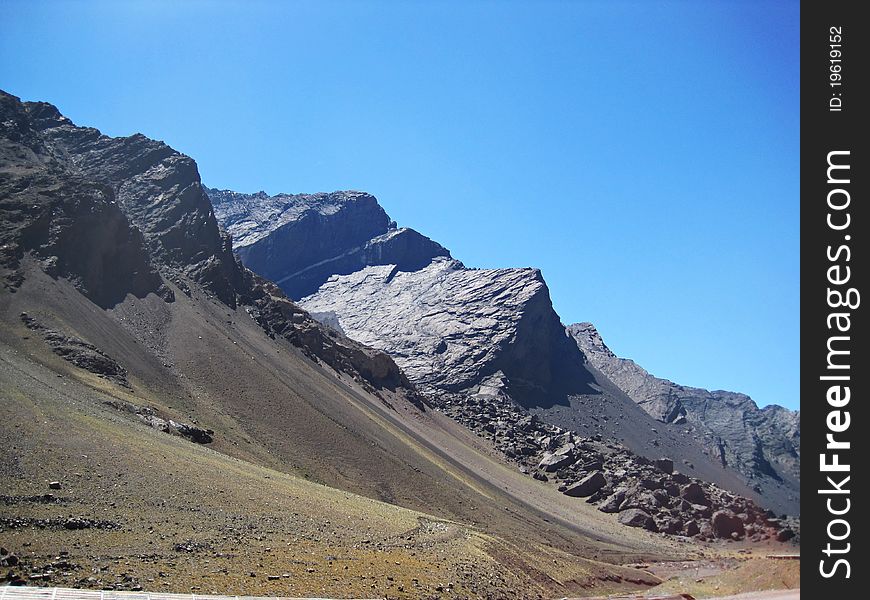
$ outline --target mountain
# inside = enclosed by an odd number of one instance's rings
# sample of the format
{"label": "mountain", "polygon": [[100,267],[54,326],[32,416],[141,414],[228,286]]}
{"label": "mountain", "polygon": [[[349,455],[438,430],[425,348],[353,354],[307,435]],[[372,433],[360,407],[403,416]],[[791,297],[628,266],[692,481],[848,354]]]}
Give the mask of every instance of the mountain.
{"label": "mountain", "polygon": [[353,273],[362,266],[394,264],[399,270],[412,271],[421,268],[436,256],[449,256],[449,252],[438,244],[410,229],[397,229],[373,196],[360,192],[337,192],[330,194],[268,196],[264,193],[246,195],[224,190],[207,189],[215,214],[223,226],[233,237],[235,251],[249,268],[280,285],[291,298],[299,298],[314,292],[330,275]]}
{"label": "mountain", "polygon": [[[713,430],[689,428],[677,417],[663,423],[649,414],[581,349],[562,324],[552,306],[547,285],[537,269],[471,269],[451,257],[448,251],[411,229],[397,229],[370,195],[359,192],[339,192],[309,196],[246,194],[210,190],[218,219],[230,234],[241,239],[235,245],[238,255],[253,269],[261,268],[312,314],[356,340],[390,354],[412,382],[441,409],[484,436],[492,436],[497,448],[512,460],[520,455],[523,469],[532,467],[553,447],[517,444],[526,435],[511,424],[508,436],[496,436],[497,425],[480,420],[481,412],[495,414],[507,407],[506,422],[534,415],[546,424],[583,437],[602,436],[651,461],[666,457],[696,478],[716,484],[782,513],[799,514],[799,499],[791,480],[764,480],[763,464],[723,462],[713,439]],[[359,251],[380,240],[385,227],[427,241],[425,249],[406,258],[400,251],[376,256]],[[566,489],[587,472],[565,471],[556,483]],[[351,221],[368,223],[342,244]],[[314,271],[318,274],[299,287],[299,275]],[[732,431],[735,447],[741,435],[751,435],[751,431]],[[262,249],[251,262],[252,243]],[[718,404],[706,408],[710,416],[720,408]],[[305,259],[300,258],[299,245],[305,247]],[[264,209],[272,216],[263,220]],[[369,231],[376,237],[363,239]]]}
{"label": "mountain", "polygon": [[[3,538],[3,576],[8,582],[99,588],[278,596],[547,597],[647,588],[659,580],[645,571],[619,565],[644,560],[695,556],[694,542],[650,534],[652,516],[624,527],[617,517],[523,474],[489,443],[437,410],[391,357],[318,322],[274,284],[242,266],[221,230],[193,160],[144,135],[116,138],[74,124],[51,105],[0,93],[0,442],[0,528]],[[338,250],[366,263],[403,253],[402,244],[446,260],[443,248],[388,224],[366,231],[375,237],[352,247],[320,228],[313,250],[301,251],[296,265]],[[753,525],[752,535],[778,535],[788,529],[739,499],[707,486],[700,490],[715,507],[729,498]],[[584,456],[603,456],[637,471],[643,468],[627,450],[576,440],[590,446]],[[531,439],[566,434],[531,417],[527,425]]]}
{"label": "mountain", "polygon": [[680,424],[691,428],[707,445],[708,450],[725,466],[730,466],[745,475],[762,495],[775,492],[778,483],[796,498],[800,496],[800,413],[774,405],[760,409],[751,398],[743,394],[724,391],[712,391],[684,386],[653,376],[633,361],[617,357],[605,344],[599,333],[591,323],[580,323],[568,326],[568,331],[590,362],[653,417],[662,422]]}

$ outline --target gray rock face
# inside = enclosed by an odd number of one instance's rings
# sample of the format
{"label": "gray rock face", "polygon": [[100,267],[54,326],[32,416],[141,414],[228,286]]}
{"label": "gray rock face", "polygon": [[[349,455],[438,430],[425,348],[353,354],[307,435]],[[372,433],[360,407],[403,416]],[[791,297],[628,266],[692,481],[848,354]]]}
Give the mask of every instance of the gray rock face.
{"label": "gray rock face", "polygon": [[759,409],[753,400],[744,394],[722,391],[712,391],[684,386],[653,376],[633,361],[616,356],[606,345],[595,327],[589,323],[578,323],[568,327],[569,333],[590,362],[647,412],[659,421],[681,425],[697,433],[698,439],[704,440],[710,453],[725,467],[736,469],[762,494],[770,493],[775,486],[791,490],[796,498],[799,494],[800,468],[800,412],[773,405]]}
{"label": "gray rock face", "polygon": [[[3,112],[18,118],[19,128],[15,133],[30,141],[33,155],[25,158],[28,165],[49,165],[49,179],[56,185],[70,186],[74,182],[98,188],[111,208],[120,214],[126,227],[134,226],[133,233],[126,234],[120,225],[114,226],[118,233],[109,238],[100,231],[89,240],[81,237],[86,244],[104,243],[103,256],[111,257],[113,249],[122,247],[116,240],[122,237],[143,239],[151,263],[162,268],[167,274],[188,276],[206,286],[224,302],[233,303],[240,270],[236,265],[229,240],[221,235],[208,198],[203,191],[195,162],[163,143],[138,134],[129,137],[115,138],[103,135],[96,129],[77,126],[50,104],[34,102],[22,103],[15,97],[3,93]],[[54,192],[42,194],[62,204],[65,211],[73,210],[78,203],[66,194]],[[77,256],[76,248],[71,246],[58,253],[64,261]],[[97,273],[104,268],[101,263],[91,261],[87,266]],[[104,226],[109,220],[99,215],[89,215]],[[14,135],[6,131],[5,141],[15,144]],[[61,231],[69,230],[71,225],[61,225]]]}
{"label": "gray rock face", "polygon": [[[437,405],[476,430],[499,431],[497,424],[487,418],[507,404],[515,405],[549,423],[586,436],[600,435],[619,440],[632,450],[652,460],[666,456],[693,471],[692,475],[715,482],[742,495],[767,494],[771,490],[760,485],[754,492],[746,485],[757,483],[745,473],[722,468],[718,445],[709,439],[700,440],[694,430],[682,426],[687,414],[680,404],[662,409],[668,424],[660,425],[651,415],[584,354],[585,349],[569,336],[553,309],[546,284],[537,269],[469,269],[439,246],[398,248],[375,255],[371,250],[409,230],[393,229],[388,217],[370,195],[358,192],[306,195],[244,195],[209,189],[216,205],[216,214],[227,229],[241,236],[235,247],[247,265],[279,281],[291,295],[307,292],[298,302],[334,328],[367,345],[389,353],[413,383],[429,395]],[[799,510],[796,491],[779,481],[766,506],[794,514]],[[559,471],[566,459],[548,455],[545,471],[534,471],[540,478]],[[532,450],[517,444],[519,435],[502,445],[508,457]],[[656,390],[665,386],[625,367],[641,386],[651,386]],[[609,352],[598,337],[601,352]]]}
{"label": "gray rock face", "polygon": [[508,378],[514,394],[537,390],[542,396],[553,386],[555,370],[567,348],[558,318],[552,310],[548,291],[538,269],[473,270],[464,268],[458,261],[439,257],[418,271],[405,272],[392,265],[366,267],[350,275],[333,276],[321,286],[318,292],[300,301],[306,309],[316,313],[332,311],[338,316],[342,329],[354,339],[386,351],[395,358],[413,381],[429,391],[457,391],[479,385],[484,378],[499,371]]}
{"label": "gray rock face", "polygon": [[263,192],[256,194],[241,194],[225,190],[207,189],[217,216],[224,228],[233,236],[236,251],[246,266],[263,276],[276,282],[291,298],[298,299],[314,292],[332,275],[352,273],[368,265],[394,265],[398,270],[411,271],[424,267],[436,256],[449,257],[449,252],[440,245],[411,229],[397,229],[373,196],[364,192],[342,191],[330,193],[268,196]]}
{"label": "gray rock face", "polygon": [[[344,337],[340,332],[323,326],[289,300],[278,287],[244,268],[234,255],[230,237],[220,232],[209,198],[202,187],[195,161],[164,144],[139,134],[121,138],[109,137],[92,128],[78,127],[48,103],[25,102],[0,90],[0,278],[13,291],[22,283],[21,261],[27,254],[39,260],[43,270],[51,276],[69,278],[90,300],[105,308],[115,305],[129,293],[143,296],[154,291],[170,301],[174,298],[163,279],[174,281],[186,294],[192,281],[232,308],[241,303],[269,335],[285,337],[304,352],[360,380],[365,386],[401,388],[411,401],[423,406],[421,398],[390,356]],[[123,369],[83,341],[54,335],[55,351],[78,365],[125,382]]]}
{"label": "gray rock face", "polygon": [[167,300],[171,299],[148,255],[142,234],[131,225],[117,204],[115,191],[109,186],[81,175],[65,155],[55,156],[39,128],[49,121],[59,127],[71,127],[70,123],[49,105],[22,103],[14,97],[0,91],[0,268],[5,286],[15,290],[22,281],[21,260],[27,253],[38,260],[49,275],[67,277],[85,296],[104,308],[117,303],[129,292],[140,297],[152,292],[162,293]]}

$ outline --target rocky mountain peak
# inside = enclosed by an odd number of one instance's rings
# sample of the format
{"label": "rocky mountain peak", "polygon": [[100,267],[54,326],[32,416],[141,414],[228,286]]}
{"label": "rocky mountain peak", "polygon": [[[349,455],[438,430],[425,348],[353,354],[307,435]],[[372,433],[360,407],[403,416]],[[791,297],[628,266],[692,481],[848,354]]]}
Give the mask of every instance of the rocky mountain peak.
{"label": "rocky mountain peak", "polygon": [[[389,356],[362,345],[320,325],[273,284],[244,268],[233,253],[231,238],[220,230],[209,196],[204,191],[194,159],[141,134],[118,138],[106,136],[96,129],[77,126],[52,105],[40,102],[22,103],[19,98],[0,91],[0,270],[7,289],[16,290],[26,277],[20,263],[27,254],[37,259],[42,270],[51,276],[68,278],[84,295],[103,308],[115,307],[130,293],[142,297],[154,291],[170,302],[175,297],[167,281],[189,296],[191,284],[200,286],[232,309],[245,304],[249,313],[270,335],[284,337],[310,355],[373,386],[404,390],[412,402],[422,405],[415,390]],[[357,192],[307,196],[297,214],[336,214],[349,207],[360,206],[376,216],[378,232],[391,223],[372,197]]]}
{"label": "rocky mountain peak", "polygon": [[421,268],[437,256],[450,257],[448,250],[412,229],[398,228],[371,194],[357,191],[345,191],[311,194],[283,194],[264,196],[209,189],[216,215],[227,232],[232,235],[235,250],[246,266],[277,283],[291,298],[298,299],[312,293],[333,274],[350,274],[365,266],[395,264],[402,272]]}
{"label": "rocky mountain peak", "polygon": [[586,348],[590,349],[594,355],[599,355],[616,356],[605,343],[602,337],[594,325],[588,322],[582,322],[569,325],[567,329],[568,334],[575,338],[583,338],[583,343],[579,344],[581,349]]}
{"label": "rocky mountain peak", "polygon": [[25,102],[23,104],[34,126],[38,129],[44,129],[66,125],[74,125],[72,121],[61,113],[54,105],[46,102]]}
{"label": "rocky mountain peak", "polygon": [[115,190],[104,182],[68,172],[66,157],[53,155],[39,127],[73,127],[70,120],[62,117],[55,107],[45,103],[21,103],[19,98],[0,92],[0,165],[0,268],[6,288],[14,290],[23,282],[24,272],[21,263],[27,254],[37,260],[48,275],[66,277],[86,296],[99,306],[107,307],[121,301],[128,292],[141,297],[153,292],[171,301],[173,293],[164,285],[145,247],[145,241],[140,231],[131,225],[118,205]]}
{"label": "rocky mountain peak", "polygon": [[339,213],[347,213],[360,223],[358,235],[354,236],[356,243],[363,242],[377,235],[387,232],[391,225],[390,219],[374,197],[367,193],[352,190],[310,194],[279,194],[271,196],[262,191],[255,194],[243,194],[228,190],[206,189],[217,215],[226,231],[233,236],[235,249],[240,249],[255,244],[274,231],[294,222],[306,219],[331,217]]}

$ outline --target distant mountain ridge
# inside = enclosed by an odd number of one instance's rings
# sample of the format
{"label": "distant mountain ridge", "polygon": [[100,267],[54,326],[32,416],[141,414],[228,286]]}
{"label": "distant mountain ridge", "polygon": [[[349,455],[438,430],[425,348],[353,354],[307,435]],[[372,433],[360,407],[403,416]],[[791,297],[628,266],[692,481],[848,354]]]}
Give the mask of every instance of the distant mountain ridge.
{"label": "distant mountain ridge", "polygon": [[604,342],[596,328],[590,322],[569,325],[567,330],[591,363],[658,421],[680,424],[687,422],[703,431],[712,442],[710,449],[724,465],[733,465],[747,476],[759,474],[781,481],[785,480],[799,489],[800,469],[800,413],[777,405],[771,405],[761,408],[747,395],[726,391],[714,391],[684,386],[653,376],[631,360],[617,357]]}
{"label": "distant mountain ridge", "polygon": [[346,191],[329,193],[267,196],[264,192],[247,195],[226,190],[206,189],[213,203],[215,214],[234,241],[235,250],[246,266],[265,277],[276,281],[291,298],[297,299],[312,293],[333,274],[349,274],[366,265],[395,264],[399,269],[411,271],[423,267],[435,256],[451,256],[446,249],[412,229],[397,229],[374,197],[364,192]]}
{"label": "distant mountain ridge", "polygon": [[[586,435],[600,434],[622,441],[635,451],[652,459],[665,454],[691,465],[695,474],[741,493],[750,493],[779,512],[799,514],[799,417],[784,409],[750,410],[756,405],[739,394],[720,393],[703,404],[690,398],[667,400],[673,390],[653,393],[665,384],[638,376],[619,378],[594,350],[595,344],[585,347],[564,326],[553,309],[546,284],[537,269],[470,269],[451,257],[448,250],[411,229],[398,229],[372,196],[359,192],[336,192],[326,195],[249,195],[211,189],[217,217],[231,234],[241,233],[244,240],[235,244],[236,252],[250,268],[266,273],[315,315],[322,314],[352,338],[389,353],[417,386],[436,397],[463,398],[496,381],[510,401],[550,423]],[[398,231],[412,232],[418,243],[378,253],[364,251],[382,245],[381,236]],[[742,406],[750,419],[771,414],[756,425],[739,426]],[[628,383],[635,380],[654,391],[642,395]],[[780,426],[798,431],[797,437],[772,431]],[[267,223],[259,220],[265,210],[276,216]],[[250,237],[247,223],[256,222],[256,237]],[[325,196],[342,201],[311,202]],[[307,247],[308,257],[300,256],[299,246]],[[349,236],[351,221],[358,227]]]}

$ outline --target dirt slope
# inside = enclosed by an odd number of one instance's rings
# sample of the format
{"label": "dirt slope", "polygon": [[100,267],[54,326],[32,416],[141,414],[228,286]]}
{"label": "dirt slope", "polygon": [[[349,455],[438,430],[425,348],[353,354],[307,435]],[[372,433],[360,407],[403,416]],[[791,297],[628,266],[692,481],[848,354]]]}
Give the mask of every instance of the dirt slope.
{"label": "dirt slope", "polygon": [[[693,553],[690,548],[617,525],[614,518],[567,498],[509,468],[480,440],[444,416],[422,409],[387,391],[372,395],[347,377],[308,358],[286,341],[270,339],[243,308],[231,309],[190,282],[191,297],[175,289],[177,301],[168,304],[153,293],[141,299],[131,296],[110,310],[99,308],[63,279],[53,280],[25,259],[26,280],[16,293],[0,292],[0,353],[2,474],[1,543],[25,561],[28,572],[53,571],[46,583],[190,590],[236,593],[370,595],[472,597],[476,595],[559,595],[579,590],[636,587],[650,576],[588,559],[617,563]],[[21,311],[48,327],[91,343],[126,368],[130,389],[66,362],[20,320]],[[212,443],[203,446],[147,426],[140,412],[211,430]],[[54,480],[61,482],[60,491],[47,487]]]}

